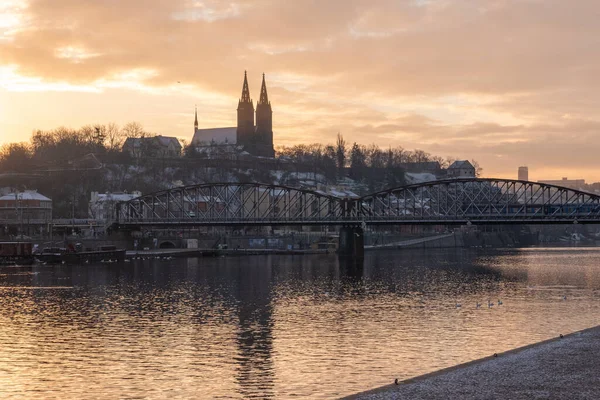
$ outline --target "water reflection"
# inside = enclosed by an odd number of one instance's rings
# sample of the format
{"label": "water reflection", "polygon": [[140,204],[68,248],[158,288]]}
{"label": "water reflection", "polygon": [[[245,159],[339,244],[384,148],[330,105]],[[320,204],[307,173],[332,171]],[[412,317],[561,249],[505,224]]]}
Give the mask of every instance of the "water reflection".
{"label": "water reflection", "polygon": [[[187,397],[268,398],[332,398],[389,382],[395,377],[405,378],[597,324],[600,287],[600,252],[594,249],[481,251],[449,250],[369,253],[362,262],[325,255],[305,257],[284,256],[142,261],[122,265],[0,267],[0,397],[19,395],[26,398]],[[495,307],[475,307],[493,301]]]}

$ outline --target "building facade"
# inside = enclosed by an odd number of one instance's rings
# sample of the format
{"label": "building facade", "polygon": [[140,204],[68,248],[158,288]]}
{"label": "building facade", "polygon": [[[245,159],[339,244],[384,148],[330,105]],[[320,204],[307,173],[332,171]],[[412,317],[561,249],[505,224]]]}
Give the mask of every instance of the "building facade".
{"label": "building facade", "polygon": [[3,228],[5,234],[14,234],[18,233],[26,235],[44,235],[51,231],[52,217],[52,200],[42,195],[34,190],[24,190],[26,191],[11,193],[0,197],[0,224]]}
{"label": "building facade", "polygon": [[460,161],[456,161],[449,166],[447,170],[447,176],[450,178],[468,178],[475,177],[476,175],[475,167],[467,160],[462,160]]}
{"label": "building facade", "polygon": [[522,166],[518,168],[518,180],[524,181],[528,181],[529,180],[528,173],[528,167],[526,166]]}
{"label": "building facade", "polygon": [[236,147],[254,156],[274,158],[272,108],[268,96],[265,78],[263,73],[260,97],[255,109],[250,93],[247,76],[245,71],[241,97],[238,102],[237,113],[237,127],[199,129],[197,109],[195,113],[194,134],[191,144],[198,150],[213,145],[228,145]]}
{"label": "building facade", "polygon": [[124,201],[128,201],[141,196],[141,192],[135,191],[130,193],[104,193],[92,192],[91,195],[88,212],[89,218],[100,222],[104,224],[109,224],[116,221],[116,204]]}
{"label": "building facade", "polygon": [[128,153],[135,158],[147,157],[170,158],[179,157],[181,154],[182,146],[177,138],[158,135],[158,136],[139,138],[127,138],[123,146],[123,151]]}

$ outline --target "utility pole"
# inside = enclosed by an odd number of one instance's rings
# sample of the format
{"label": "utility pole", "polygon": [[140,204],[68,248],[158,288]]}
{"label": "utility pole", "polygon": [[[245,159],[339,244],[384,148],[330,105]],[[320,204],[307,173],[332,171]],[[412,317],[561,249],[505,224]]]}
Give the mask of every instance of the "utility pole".
{"label": "utility pole", "polygon": [[[19,218],[19,214],[18,201],[18,190],[19,189],[15,188],[15,218],[18,222]],[[17,236],[17,240],[19,240],[18,238],[18,234]]]}
{"label": "utility pole", "polygon": [[[15,188],[15,215],[18,221],[19,225],[19,231],[17,237],[18,241],[21,241],[23,238],[23,216],[22,197],[22,193],[19,193],[19,189]],[[20,198],[19,194],[21,194]]]}
{"label": "utility pole", "polygon": [[73,196],[71,203],[72,209],[71,216],[72,230],[71,234],[74,234],[74,216],[75,200],[75,196]]}

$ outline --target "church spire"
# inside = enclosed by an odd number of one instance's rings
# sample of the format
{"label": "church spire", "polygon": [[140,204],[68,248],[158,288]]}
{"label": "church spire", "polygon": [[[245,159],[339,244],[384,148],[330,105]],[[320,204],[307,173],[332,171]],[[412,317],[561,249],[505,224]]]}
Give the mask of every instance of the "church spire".
{"label": "church spire", "polygon": [[247,78],[247,73],[245,70],[244,79],[242,94],[240,101],[242,103],[251,103],[249,88]]}
{"label": "church spire", "polygon": [[265,80],[265,75],[263,72],[263,77],[261,89],[260,98],[258,104],[269,104],[268,96],[267,91]]}
{"label": "church spire", "polygon": [[198,129],[198,124],[197,109],[197,105],[195,108],[195,115],[194,128],[197,129]]}

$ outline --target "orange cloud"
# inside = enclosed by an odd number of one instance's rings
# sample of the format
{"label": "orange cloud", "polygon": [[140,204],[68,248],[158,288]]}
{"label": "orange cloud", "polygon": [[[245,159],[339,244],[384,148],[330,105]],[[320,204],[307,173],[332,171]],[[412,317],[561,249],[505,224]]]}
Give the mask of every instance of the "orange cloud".
{"label": "orange cloud", "polygon": [[[600,12],[600,2],[588,0],[571,3],[560,0],[491,0],[475,3],[470,0],[303,0],[299,1],[273,0],[143,0],[83,2],[79,0],[10,0],[0,10],[0,111],[0,141],[17,140],[33,129],[98,122],[138,120],[150,129],[190,139],[193,104],[199,104],[202,127],[235,124],[235,108],[244,68],[250,72],[252,94],[257,97],[261,72],[266,72],[274,114],[275,140],[280,144],[333,140],[339,131],[351,141],[418,148],[443,155],[479,159],[487,175],[514,175],[519,164],[529,164],[533,177],[536,169],[579,171],[579,176],[600,180],[600,170],[592,160],[600,148],[595,139],[599,122],[595,109],[600,100],[599,55],[594,51],[600,28],[594,17]],[[44,104],[31,114],[30,104]]]}

